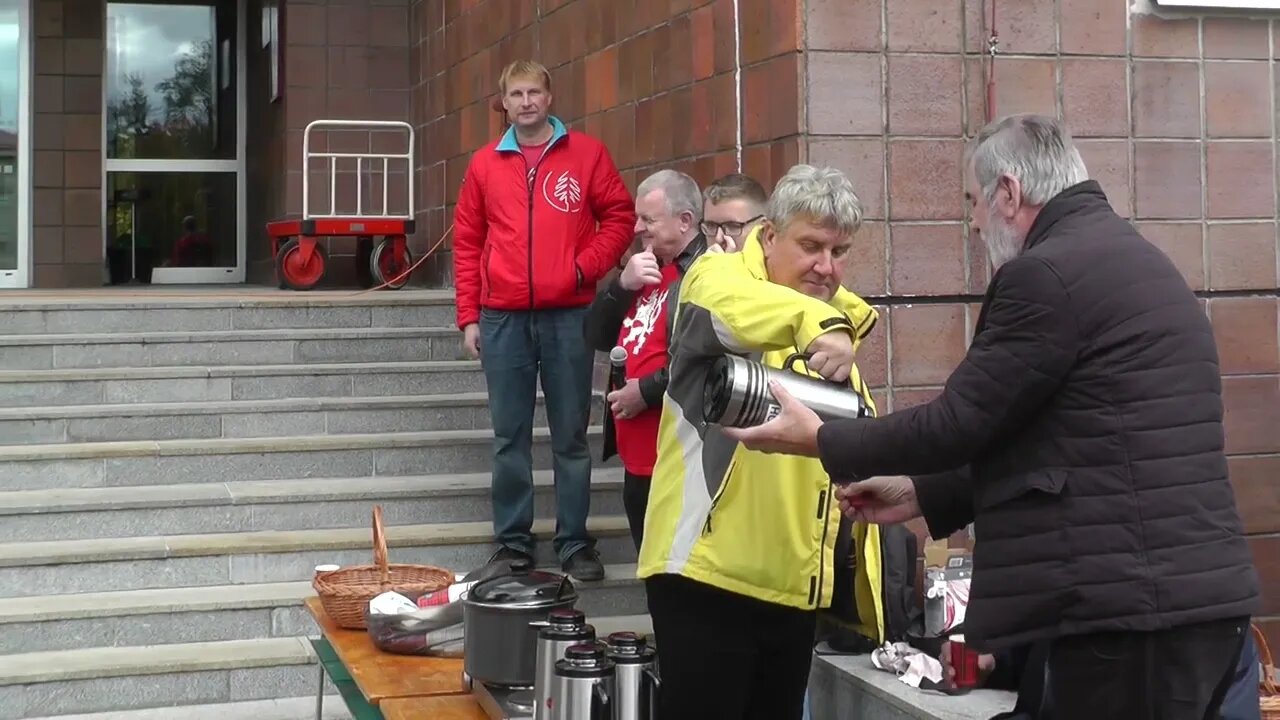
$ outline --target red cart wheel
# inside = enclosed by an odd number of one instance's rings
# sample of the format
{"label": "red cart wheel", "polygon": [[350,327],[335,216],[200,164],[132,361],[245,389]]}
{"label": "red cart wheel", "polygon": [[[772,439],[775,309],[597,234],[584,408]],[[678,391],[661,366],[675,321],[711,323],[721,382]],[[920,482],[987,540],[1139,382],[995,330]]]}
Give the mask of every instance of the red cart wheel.
{"label": "red cart wheel", "polygon": [[313,289],[324,276],[327,257],[323,245],[311,239],[312,251],[308,258],[300,239],[292,238],[282,246],[276,258],[277,269],[281,288],[302,291]]}
{"label": "red cart wheel", "polygon": [[[388,237],[379,242],[375,247],[370,257],[369,267],[376,285],[386,284],[387,289],[400,289],[407,284],[410,274],[406,272],[413,264],[413,258],[404,237]],[[396,252],[398,244],[400,252]]]}

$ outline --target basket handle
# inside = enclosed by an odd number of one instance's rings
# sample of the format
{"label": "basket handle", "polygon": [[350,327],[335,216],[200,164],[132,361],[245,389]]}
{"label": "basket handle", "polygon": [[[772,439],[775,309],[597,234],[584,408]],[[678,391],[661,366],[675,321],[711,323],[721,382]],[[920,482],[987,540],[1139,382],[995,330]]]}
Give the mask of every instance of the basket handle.
{"label": "basket handle", "polygon": [[389,576],[388,555],[381,505],[374,505],[372,513],[373,537],[373,547],[374,563],[378,569],[380,582],[384,591],[390,586]]}
{"label": "basket handle", "polygon": [[1251,628],[1258,646],[1262,667],[1262,673],[1261,686],[1268,696],[1277,694],[1277,687],[1272,677],[1275,671],[1275,663],[1264,633],[1256,623],[1251,623]]}

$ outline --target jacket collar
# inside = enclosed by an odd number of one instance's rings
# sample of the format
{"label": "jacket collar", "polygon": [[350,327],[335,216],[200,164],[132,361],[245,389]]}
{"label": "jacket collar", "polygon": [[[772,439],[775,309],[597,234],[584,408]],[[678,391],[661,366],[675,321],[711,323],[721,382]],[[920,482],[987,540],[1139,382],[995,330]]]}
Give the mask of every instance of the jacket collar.
{"label": "jacket collar", "polygon": [[686,246],[674,261],[678,268],[681,275],[687,272],[690,265],[707,250],[707,241],[705,235],[701,232],[699,232]]}
{"label": "jacket collar", "polygon": [[[517,140],[515,129],[513,124],[507,130],[500,140],[496,148],[496,152],[521,152],[520,146]],[[552,127],[553,133],[547,145],[548,150],[567,135],[567,129],[560,119],[554,116],[549,116],[548,120]]]}
{"label": "jacket collar", "polygon": [[[855,329],[855,343],[867,334],[878,319],[878,312],[858,295],[844,287],[840,287],[827,303],[847,316]],[[758,225],[749,234],[743,242],[743,246],[739,253],[749,273],[754,277],[761,280],[769,280],[761,239],[763,225]]]}
{"label": "jacket collar", "polygon": [[1024,251],[1030,249],[1044,240],[1055,225],[1064,218],[1087,209],[1110,208],[1109,202],[1099,183],[1094,180],[1086,180],[1064,190],[1054,197],[1043,207],[1033,223],[1024,242]]}

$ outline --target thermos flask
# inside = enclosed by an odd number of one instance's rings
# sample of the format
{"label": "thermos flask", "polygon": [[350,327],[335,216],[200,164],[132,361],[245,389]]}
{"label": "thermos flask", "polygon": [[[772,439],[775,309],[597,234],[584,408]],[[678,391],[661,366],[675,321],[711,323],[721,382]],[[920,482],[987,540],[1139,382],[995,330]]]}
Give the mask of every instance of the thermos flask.
{"label": "thermos flask", "polygon": [[612,720],[652,720],[657,714],[653,703],[656,693],[656,676],[654,672],[656,655],[654,649],[648,646],[643,638],[633,632],[616,632],[609,635],[606,641],[607,657],[614,662],[615,692]]}
{"label": "thermos flask", "polygon": [[607,657],[603,644],[594,642],[573,645],[566,649],[564,658],[556,663],[552,720],[612,720],[613,706],[615,695],[614,663]]}
{"label": "thermos flask", "polygon": [[787,358],[784,369],[772,368],[736,355],[725,355],[714,360],[707,376],[703,401],[704,421],[727,427],[750,427],[762,424],[775,417],[782,410],[769,390],[770,380],[777,380],[800,402],[824,420],[867,417],[872,414],[860,394],[847,383],[838,383],[811,377],[790,369],[796,362],[806,360],[807,356],[797,353]]}
{"label": "thermos flask", "polygon": [[597,638],[594,627],[586,622],[584,613],[576,609],[558,609],[550,612],[546,621],[531,624],[539,627],[536,652],[534,720],[553,720],[551,708],[554,703],[555,663],[563,658],[565,650],[572,645],[591,642]]}

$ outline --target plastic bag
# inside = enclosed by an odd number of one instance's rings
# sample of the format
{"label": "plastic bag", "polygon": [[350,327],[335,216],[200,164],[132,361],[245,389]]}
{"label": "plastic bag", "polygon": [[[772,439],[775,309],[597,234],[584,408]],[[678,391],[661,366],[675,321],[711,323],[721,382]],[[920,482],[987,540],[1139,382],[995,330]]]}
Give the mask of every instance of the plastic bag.
{"label": "plastic bag", "polygon": [[463,607],[461,602],[456,601],[445,604],[422,608],[415,611],[392,614],[377,614],[366,611],[367,631],[375,647],[384,652],[403,655],[446,657],[461,657],[463,652]]}

